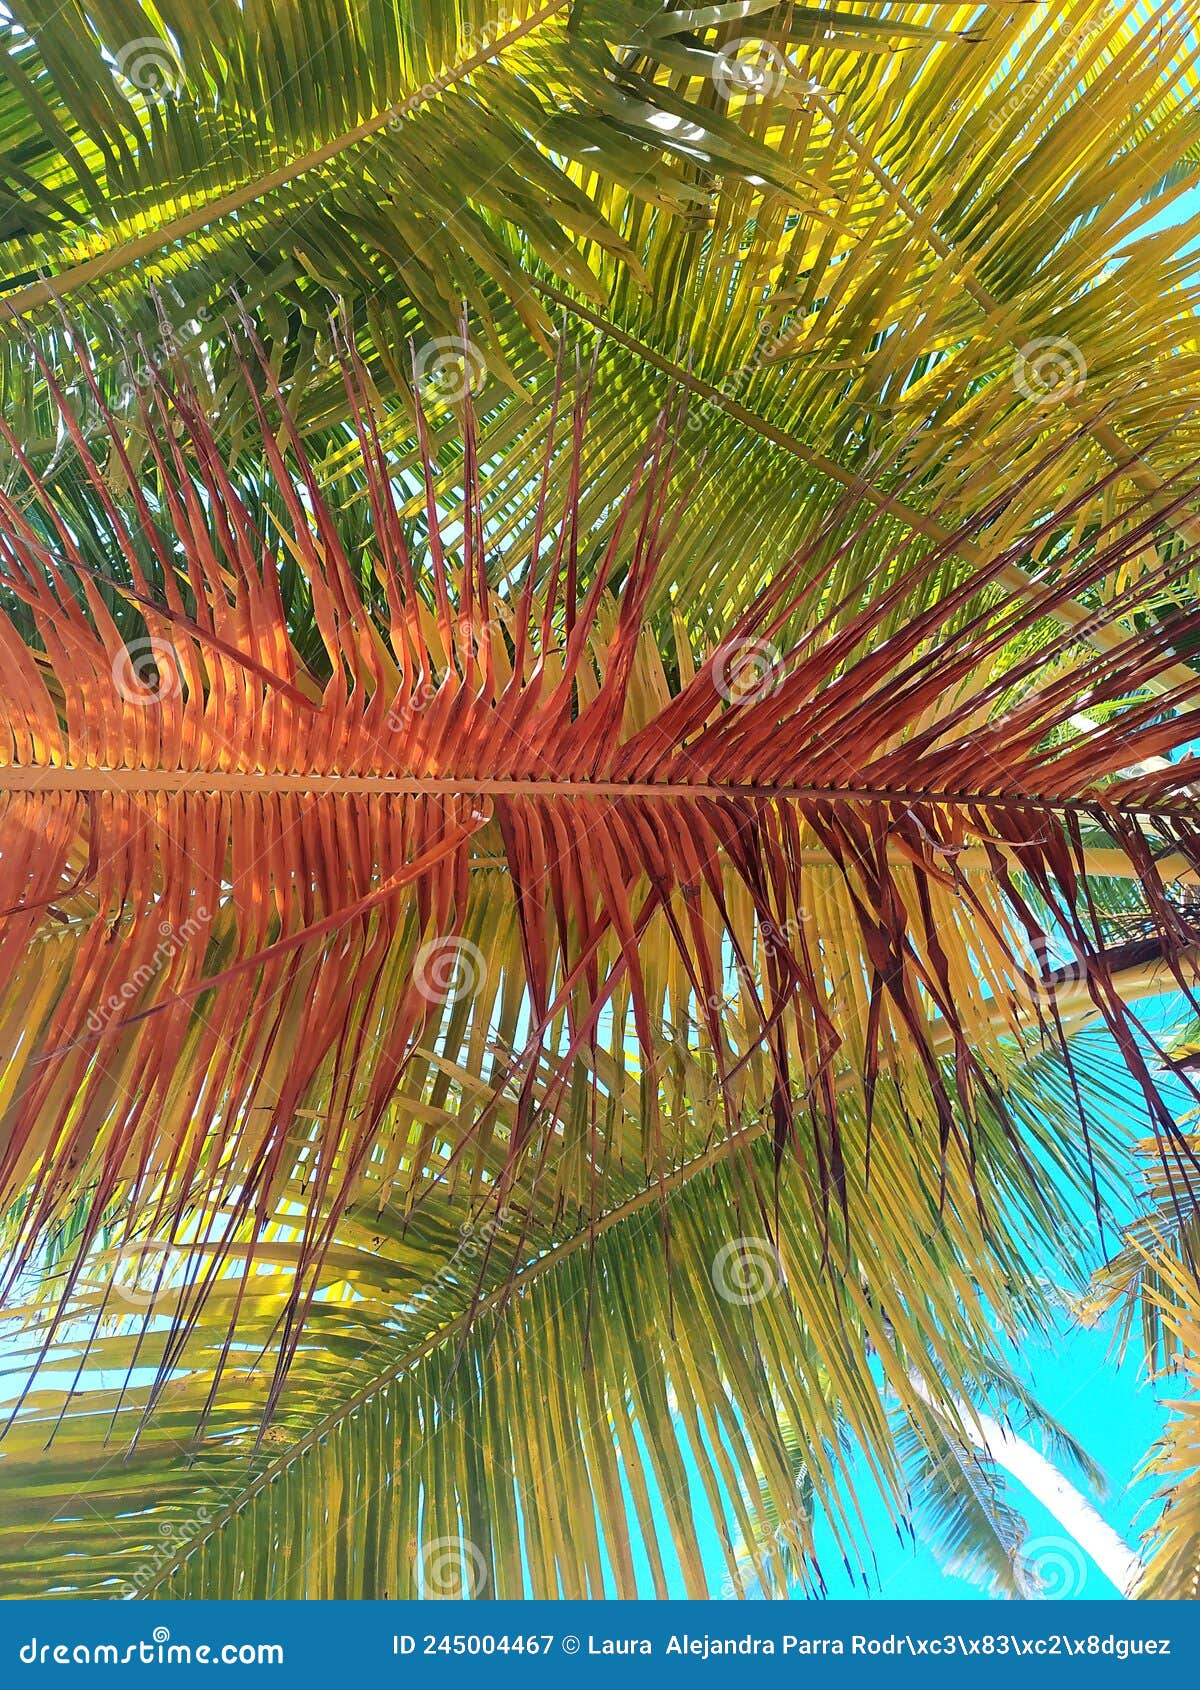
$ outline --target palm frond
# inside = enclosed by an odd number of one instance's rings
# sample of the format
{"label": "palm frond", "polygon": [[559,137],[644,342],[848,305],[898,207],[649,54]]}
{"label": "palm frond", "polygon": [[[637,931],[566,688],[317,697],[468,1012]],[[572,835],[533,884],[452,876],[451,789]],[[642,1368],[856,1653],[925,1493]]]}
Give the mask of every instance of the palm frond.
{"label": "palm frond", "polygon": [[[774,1587],[798,1571],[819,1585],[813,1535],[818,1517],[867,1581],[870,1553],[846,1485],[858,1461],[881,1487],[898,1522],[907,1518],[913,1449],[936,1461],[957,1403],[985,1398],[1000,1361],[978,1318],[983,1299],[1009,1333],[1048,1318],[1044,1295],[1021,1276],[1026,1212],[1047,1263],[1073,1257],[1072,1192],[1087,1176],[1065,1130],[1066,1090],[1029,1098],[1029,1141],[1020,1150],[986,1110],[987,1225],[960,1170],[940,1210],[936,1170],[908,1131],[907,1105],[885,1084],[878,1103],[880,1145],[872,1182],[852,1190],[856,1224],[844,1272],[829,1274],[808,1198],[813,1165],[776,1170],[768,1142],[705,1149],[717,1123],[697,1121],[687,1131],[693,1154],[658,1183],[612,1166],[603,1211],[535,1202],[574,1153],[566,1142],[517,1180],[502,1213],[446,1183],[411,1216],[388,1202],[382,1169],[341,1222],[274,1418],[264,1436],[256,1428],[272,1379],[264,1360],[289,1299],[304,1193],[293,1189],[267,1239],[229,1249],[93,1253],[75,1277],[70,1314],[0,1450],[5,1588],[30,1594],[396,1597],[706,1592],[705,1532],[722,1544],[729,1590]],[[174,1322],[203,1256],[226,1262],[185,1350],[173,1345]],[[26,1312],[13,1370],[35,1367],[54,1300]],[[910,1411],[900,1444],[879,1395],[878,1370]],[[611,1140],[637,1132],[636,1094],[605,1114]],[[171,1381],[153,1402],[147,1373],[172,1351]],[[505,1149],[494,1145],[485,1180],[502,1178]],[[850,1109],[844,1129],[861,1147],[866,1123]],[[234,1348],[225,1348],[228,1305],[239,1310]]]}
{"label": "palm frond", "polygon": [[1140,1309],[1149,1365],[1161,1390],[1169,1379],[1186,1389],[1187,1396],[1165,1401],[1170,1416],[1164,1433],[1148,1457],[1142,1475],[1158,1481],[1159,1515],[1146,1537],[1146,1573],[1137,1594],[1146,1599],[1194,1600],[1200,1590],[1200,1389],[1200,1325],[1197,1321],[1196,1268],[1193,1254],[1196,1205],[1191,1203],[1183,1240],[1153,1233],[1150,1219],[1130,1238],[1125,1251],[1100,1279],[1100,1299],[1104,1304],[1121,1297],[1129,1323]]}
{"label": "palm frond", "polygon": [[936,1425],[919,1437],[911,1422],[900,1416],[896,1438],[913,1496],[916,1529],[949,1571],[976,1584],[1014,1598],[1029,1594],[1022,1572],[1021,1547],[1029,1533],[1025,1520],[1006,1494],[1004,1479],[995,1466],[971,1447]]}
{"label": "palm frond", "polygon": [[[19,1590],[370,1594],[633,1591],[636,1537],[647,1536],[650,1585],[701,1589],[700,1516],[723,1544],[730,1589],[812,1580],[818,1517],[858,1568],[855,1456],[906,1521],[915,1474],[948,1553],[1011,1583],[1014,1521],[962,1436],[961,1408],[1021,1397],[985,1333],[1046,1319],[1031,1259],[1078,1275],[1083,1191],[1102,1216],[1117,1157],[1078,1028],[1103,1023],[1154,1143],[1154,1209],[1113,1270],[1154,1344],[1187,1359],[1194,1152],[1134,1001],[1173,986],[1197,1010],[1195,763],[1165,760],[1196,737],[1195,218],[1146,234],[1200,158],[1191,19],[1179,4],[706,7],[390,1],[336,20],[315,0],[157,7],[100,2],[0,24],[0,240],[7,266],[0,340],[0,634],[9,731],[0,754],[0,1202],[11,1295],[29,1320],[0,1480],[15,1503],[4,1559]],[[1162,1458],[1179,1499],[1164,1516],[1163,1588],[1181,1589],[1187,1413]],[[742,1275],[747,1237],[771,1295],[731,1306],[713,1277],[717,1257]],[[113,1541],[72,1500],[85,1482],[125,1537]],[[880,1396],[881,1370],[911,1441],[901,1450]]]}
{"label": "palm frond", "polygon": [[[13,746],[0,778],[12,847],[4,850],[11,1115],[1,1172],[9,1203],[21,1198],[13,1271],[86,1192],[94,1231],[119,1193],[157,1202],[157,1231],[169,1240],[197,1207],[266,1218],[304,1160],[311,1197],[291,1319],[406,1085],[423,1041],[488,1080],[464,1111],[458,1155],[468,1166],[508,1089],[518,1099],[504,1180],[559,1115],[604,1018],[620,1010],[640,1063],[647,1170],[666,1168],[656,1095],[663,1020],[709,1054],[731,1131],[750,1091],[769,1101],[777,1158],[808,1137],[817,1155],[814,1203],[823,1228],[846,1195],[837,1088],[857,1087],[868,1122],[882,1075],[936,1110],[940,1169],[975,1162],[970,1116],[978,1099],[1000,1100],[1005,1041],[1061,1035],[1065,980],[1040,968],[1049,941],[1015,875],[1030,883],[1073,948],[1083,998],[1114,1031],[1164,1144],[1177,1138],[1115,978],[1123,965],[1163,971],[1187,991],[1196,934],[1154,859],[1161,844],[1198,866],[1185,765],[1122,773],[1191,738],[1198,679],[1181,688],[1176,716],[1138,689],[1173,663],[1169,646],[1147,630],[1077,671],[1046,647],[1014,665],[998,661],[1024,627],[1113,565],[1103,536],[1027,605],[962,617],[979,581],[890,633],[891,605],[937,558],[900,556],[869,606],[827,607],[804,634],[788,632],[829,578],[820,540],[802,537],[789,569],[703,653],[678,644],[671,674],[644,624],[651,587],[672,540],[663,424],[600,547],[591,545],[572,506],[545,526],[549,588],[532,563],[507,599],[492,592],[470,424],[462,528],[450,533],[429,489],[422,590],[354,364],[347,369],[374,521],[370,558],[352,564],[293,430],[289,462],[263,413],[261,439],[286,520],[263,534],[241,500],[185,377],[142,414],[159,473],[152,491],[129,475],[128,516],[112,497],[73,417],[68,426],[110,522],[111,570],[100,578],[32,472],[28,511],[3,494],[5,590],[34,632],[1,623],[13,694]],[[1088,885],[1080,822],[1103,827],[1145,896],[1147,932],[1132,954],[1108,946]],[[274,553],[288,555],[304,578],[325,662],[320,675],[300,666],[280,599]],[[1081,736],[1061,737],[1069,719],[1132,693],[1137,701]],[[122,640],[105,594],[126,600],[146,631]],[[571,428],[572,484],[583,480],[583,405]],[[555,1078],[535,1106],[532,1075],[544,1049]],[[957,1107],[938,1064],[941,1040],[954,1055]],[[483,1062],[499,1016],[512,1052]],[[969,848],[982,853],[978,876],[956,862]]]}

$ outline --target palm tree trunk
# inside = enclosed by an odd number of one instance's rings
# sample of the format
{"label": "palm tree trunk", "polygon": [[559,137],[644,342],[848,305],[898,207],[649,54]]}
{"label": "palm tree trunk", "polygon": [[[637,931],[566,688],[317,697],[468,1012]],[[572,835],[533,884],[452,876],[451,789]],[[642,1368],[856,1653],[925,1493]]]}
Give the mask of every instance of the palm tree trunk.
{"label": "palm tree trunk", "polygon": [[[1044,1506],[1125,1597],[1133,1597],[1144,1570],[1136,1553],[1050,1460],[1028,1443],[990,1416],[953,1397],[949,1402],[955,1432],[965,1438],[979,1453],[996,1464]],[[937,1401],[915,1369],[907,1374],[914,1393],[941,1418],[946,1418],[947,1404]]]}

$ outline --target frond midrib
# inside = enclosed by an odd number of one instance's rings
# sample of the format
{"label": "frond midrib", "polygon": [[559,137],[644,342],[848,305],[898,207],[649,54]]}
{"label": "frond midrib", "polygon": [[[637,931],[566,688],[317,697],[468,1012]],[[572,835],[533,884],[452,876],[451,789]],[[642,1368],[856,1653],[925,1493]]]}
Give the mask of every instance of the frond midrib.
{"label": "frond midrib", "polygon": [[1050,794],[893,787],[849,784],[753,783],[693,781],[624,781],[601,778],[576,780],[543,777],[419,776],[242,770],[133,768],[125,769],[79,765],[8,765],[0,766],[0,791],[134,793],[278,793],[355,796],[368,795],[473,796],[669,801],[706,799],[807,800],[824,803],[852,802],[926,804],[1093,814],[1102,805],[1105,812],[1151,818],[1191,814],[1195,806],[1184,795],[1176,804],[1134,804],[1089,797],[1064,797]]}

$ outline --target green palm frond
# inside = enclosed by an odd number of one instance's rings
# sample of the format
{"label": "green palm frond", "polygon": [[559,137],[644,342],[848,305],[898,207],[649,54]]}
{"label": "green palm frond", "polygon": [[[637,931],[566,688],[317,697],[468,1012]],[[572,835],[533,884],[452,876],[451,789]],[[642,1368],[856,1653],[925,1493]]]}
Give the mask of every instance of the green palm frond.
{"label": "green palm frond", "polygon": [[[1200,1248],[1200,1205],[1178,1166],[1157,1157],[1153,1144],[1141,1145],[1147,1206],[1124,1231],[1122,1249],[1099,1271],[1084,1309],[1092,1317],[1118,1311],[1117,1342],[1123,1351],[1138,1329],[1148,1372],[1165,1401],[1169,1416],[1164,1433],[1148,1457],[1141,1476],[1157,1481],[1159,1513],[1146,1537],[1146,1574],[1138,1594],[1147,1599],[1194,1600],[1200,1588],[1200,1319],[1196,1272]],[[1190,1045],[1190,1029],[1183,1038]]]}
{"label": "green palm frond", "polygon": [[1085,1306],[1090,1318],[1097,1318],[1116,1308],[1120,1315],[1116,1341],[1124,1348],[1138,1326],[1148,1365],[1154,1373],[1170,1372],[1180,1365],[1185,1353],[1180,1342],[1181,1323],[1188,1321],[1196,1293],[1180,1278],[1179,1265],[1200,1261],[1200,1210],[1187,1178],[1188,1156],[1198,1147],[1194,1135],[1188,1135],[1184,1162],[1161,1158],[1153,1141],[1140,1144],[1139,1168],[1146,1183],[1146,1207],[1123,1229],[1121,1249],[1103,1266]]}
{"label": "green palm frond", "polygon": [[900,1419],[897,1429],[898,1447],[912,1493],[916,1530],[950,1572],[988,1589],[1016,1599],[1030,1594],[1021,1573],[1021,1546],[1029,1532],[1025,1520],[1008,1498],[1004,1481],[994,1464],[936,1424],[920,1438],[906,1419]]}
{"label": "green palm frond", "polygon": [[[244,1279],[235,1251],[155,1407],[142,1380],[161,1358],[199,1258],[185,1249],[119,1253],[119,1270],[97,1257],[78,1282],[73,1310],[0,1451],[5,1507],[5,1587],[19,1593],[407,1596],[705,1593],[700,1549],[707,1531],[722,1544],[729,1589],[779,1585],[799,1569],[818,1580],[812,1537],[817,1513],[867,1580],[866,1544],[841,1488],[857,1455],[903,1520],[913,1458],[941,1461],[954,1403],[989,1395],[1002,1364],[979,1329],[980,1298],[1011,1332],[1048,1317],[1043,1293],[1019,1273],[1028,1240],[1006,1217],[1026,1211],[1044,1253],[1070,1271],[1072,1191],[1087,1181],[1058,1107],[1029,1096],[1030,1142],[1023,1156],[995,1122],[988,1225],[960,1180],[942,1208],[926,1156],[898,1132],[900,1104],[888,1091],[880,1101],[882,1145],[871,1186],[853,1192],[854,1226],[840,1272],[827,1272],[800,1170],[774,1171],[769,1145],[704,1147],[709,1132],[692,1128],[693,1155],[658,1185],[617,1178],[601,1214],[578,1205],[553,1222],[536,1218],[535,1188],[554,1175],[553,1162],[521,1183],[502,1217],[441,1186],[410,1216],[370,1196],[343,1220],[277,1413],[261,1441],[255,1425],[271,1379],[262,1357],[286,1302],[296,1223],[284,1213]],[[878,1371],[908,1410],[900,1443],[879,1396]],[[239,1302],[238,1339],[222,1363],[223,1304]],[[944,1408],[941,1419],[911,1390],[910,1375]],[[30,1314],[25,1345],[36,1354],[40,1319]],[[71,1499],[84,1487],[94,1506],[81,1514]]]}
{"label": "green palm frond", "polygon": [[[179,291],[184,318],[205,318],[240,291],[294,361],[328,313],[330,294],[350,299],[378,360],[405,389],[403,348],[409,336],[452,335],[464,299],[485,326],[501,299],[527,334],[546,340],[550,319],[521,272],[525,249],[585,297],[601,297],[578,248],[584,240],[639,272],[638,260],[603,203],[614,192],[691,217],[707,200],[691,166],[775,175],[774,159],[722,113],[697,111],[666,88],[633,96],[615,80],[612,44],[629,33],[636,7],[522,0],[510,7],[388,4],[331,25],[327,8],[302,0],[278,7],[219,2],[206,8],[204,28],[170,6],[60,7],[7,25],[6,134],[11,137],[10,190],[28,210],[8,221],[9,312],[40,323],[64,299],[76,315],[117,316],[126,335],[146,278]],[[6,368],[8,385],[20,392],[24,367],[18,349]],[[495,335],[487,342],[494,370],[506,372],[504,345]],[[597,186],[586,192],[568,167],[581,158]],[[21,140],[31,119],[41,144],[32,158]],[[141,325],[152,348],[159,339],[144,315]]]}
{"label": "green palm frond", "polygon": [[[1140,1476],[1157,1481],[1160,1511],[1145,1539],[1146,1572],[1137,1594],[1148,1600],[1195,1600],[1200,1590],[1200,1341],[1195,1256],[1196,1206],[1183,1197],[1177,1205],[1173,1227],[1159,1231],[1150,1215],[1130,1235],[1124,1252],[1100,1275],[1096,1299],[1102,1308],[1120,1301],[1127,1330],[1140,1313],[1149,1369],[1165,1399],[1169,1416],[1164,1433],[1150,1453]],[[1182,1389],[1186,1394],[1175,1398],[1173,1390]]]}
{"label": "green palm frond", "polygon": [[[1148,20],[1139,8],[1088,4],[988,18],[980,40],[952,42],[878,62],[824,49],[804,66],[821,87],[789,102],[751,101],[741,115],[796,168],[814,170],[835,196],[832,228],[819,212],[742,181],[724,184],[710,229],[650,214],[634,223],[649,288],[593,249],[609,303],[585,300],[531,263],[532,282],[582,344],[596,336],[604,378],[594,420],[617,453],[630,451],[630,421],[648,423],[670,381],[685,386],[693,399],[683,446],[703,462],[704,490],[679,530],[675,598],[689,617],[726,614],[787,558],[779,513],[804,508],[819,520],[848,486],[863,498],[844,515],[847,528],[872,508],[880,517],[842,565],[838,586],[861,579],[913,531],[935,541],[1003,487],[1006,497],[989,530],[998,545],[1020,534],[1064,492],[1089,492],[1120,463],[1124,472],[1076,514],[1077,534],[1156,488],[1196,457],[1188,391],[1195,364],[1194,292],[1179,258],[1187,227],[1140,239],[1146,180],[1193,145],[1195,114],[1173,91],[1187,22],[1168,8]],[[495,433],[504,453],[495,478],[517,476],[539,406],[514,397]],[[1128,76],[1168,110],[1151,131],[1131,114]],[[1064,536],[1054,535],[1007,578],[1051,564]],[[1012,61],[1029,62],[1033,100],[1013,101]],[[1055,344],[1068,362],[1058,403],[1038,383],[1055,370]],[[1093,43],[1094,75],[1075,55],[1081,38]],[[977,566],[980,553],[969,548],[945,572]],[[541,355],[532,352],[521,368],[532,390]],[[608,493],[603,481],[585,491],[600,509]],[[1062,455],[1041,462],[1046,439],[1057,440]]]}

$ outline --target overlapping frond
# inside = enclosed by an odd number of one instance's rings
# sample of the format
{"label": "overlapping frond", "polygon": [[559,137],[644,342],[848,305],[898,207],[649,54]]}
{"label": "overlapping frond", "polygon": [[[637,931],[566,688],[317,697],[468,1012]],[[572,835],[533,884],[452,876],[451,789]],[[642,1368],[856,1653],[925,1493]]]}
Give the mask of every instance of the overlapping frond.
{"label": "overlapping frond", "polygon": [[[560,1],[412,5],[400,0],[332,20],[326,7],[301,0],[280,7],[216,0],[197,30],[193,14],[170,5],[27,7],[5,25],[0,144],[5,149],[7,309],[53,334],[60,300],[119,347],[135,326],[146,332],[149,360],[162,353],[154,323],[137,312],[147,278],[175,292],[178,335],[222,361],[221,317],[235,292],[247,300],[281,361],[307,377],[332,295],[348,302],[379,373],[407,391],[406,341],[453,334],[461,300],[469,301],[495,379],[509,381],[506,335],[547,343],[550,317],[523,273],[525,249],[583,297],[602,297],[579,247],[592,242],[640,275],[640,260],[607,213],[606,193],[686,217],[703,215],[707,193],[694,168],[775,176],[775,160],[722,112],[699,109],[667,88],[632,94],[613,78],[613,49],[636,25],[639,7]],[[5,398],[27,407],[27,423],[44,421],[18,340],[4,347]],[[581,188],[571,160],[584,161],[593,188]],[[492,322],[500,304],[508,307],[504,334]],[[800,186],[791,175],[776,178],[781,192]]]}
{"label": "overlapping frond", "polygon": [[[1168,503],[1174,477],[1194,459],[1195,291],[1185,253],[1192,225],[1145,234],[1147,224],[1188,181],[1176,168],[1196,146],[1186,14],[1181,8],[1080,2],[1070,7],[997,9],[947,20],[972,35],[890,55],[849,55],[835,44],[792,51],[789,74],[728,109],[785,162],[828,186],[832,209],[744,180],[723,180],[709,226],[631,207],[622,228],[641,258],[646,285],[593,245],[586,252],[607,292],[603,305],[558,282],[529,254],[532,286],[577,337],[597,340],[602,378],[592,422],[606,445],[607,474],[582,492],[597,512],[632,465],[637,428],[649,426],[672,380],[694,395],[680,460],[687,473],[703,452],[704,498],[694,500],[681,522],[672,564],[676,598],[695,628],[742,607],[789,555],[789,517],[803,507],[815,527],[853,491],[864,503],[845,507],[847,527],[872,510],[878,520],[838,565],[839,586],[863,582],[875,561],[914,532],[941,544],[957,527],[962,544],[923,585],[926,595],[978,568],[981,558],[961,524],[987,508],[996,543],[1015,543],[1066,498],[1080,500],[1069,530],[1048,532],[1039,550],[1016,555],[1006,585],[1054,564],[1058,548],[1155,495]],[[531,520],[529,483],[549,402],[543,351],[513,353],[526,393],[506,399],[491,427],[494,505],[501,521]],[[1086,622],[1089,605],[1058,610]],[[1149,547],[1124,572],[1154,561]]]}
{"label": "overlapping frond", "polygon": [[[273,1333],[287,1306],[304,1192],[293,1187],[265,1242],[245,1234],[149,1415],[149,1372],[170,1348],[174,1320],[196,1269],[196,1247],[114,1253],[93,1255],[76,1282],[68,1324],[0,1449],[5,1587],[13,1593],[358,1597],[716,1593],[710,1542],[724,1546],[725,1594],[820,1580],[813,1539],[820,1524],[869,1583],[872,1565],[846,1475],[864,1464],[899,1523],[908,1519],[919,1469],[944,1463],[961,1403],[992,1400],[1002,1369],[976,1319],[978,1298],[1009,1334],[1045,1319],[1044,1293],[1020,1271],[1030,1243],[1070,1275],[1086,1159],[1068,1130],[1069,1090],[1050,1084],[1022,1088],[1023,1146],[985,1109],[988,1226],[959,1167],[945,1204],[923,1143],[936,1138],[936,1117],[914,1121],[890,1085],[879,1098],[881,1144],[871,1185],[855,1174],[853,1259],[828,1274],[802,1170],[787,1164],[776,1181],[769,1145],[710,1144],[715,1122],[681,1125],[682,1159],[661,1187],[613,1163],[602,1212],[537,1200],[574,1154],[570,1133],[539,1170],[525,1169],[500,1215],[445,1184],[412,1216],[390,1204],[378,1169],[340,1226],[269,1432],[257,1438]],[[980,1482],[963,1467],[941,1473],[935,1506],[978,1507]],[[44,1313],[28,1312],[13,1372],[36,1366]],[[636,1094],[604,1117],[613,1143],[638,1132]],[[502,1180],[506,1154],[498,1141],[486,1159],[485,1181]],[[257,1267],[243,1284],[235,1261],[252,1247]],[[861,1147],[866,1122],[849,1110],[844,1126]],[[228,1305],[239,1311],[234,1349],[225,1344]],[[889,1416],[879,1382],[902,1408]]]}

